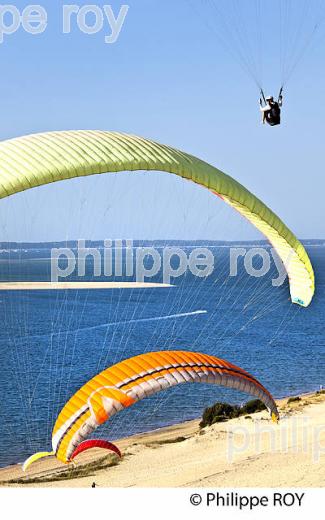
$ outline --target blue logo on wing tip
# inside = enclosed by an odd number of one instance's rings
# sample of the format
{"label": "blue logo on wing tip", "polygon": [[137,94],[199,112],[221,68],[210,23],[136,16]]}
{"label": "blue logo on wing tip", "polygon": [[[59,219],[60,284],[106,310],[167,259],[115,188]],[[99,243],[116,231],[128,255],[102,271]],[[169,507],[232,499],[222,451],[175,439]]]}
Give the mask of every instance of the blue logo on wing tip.
{"label": "blue logo on wing tip", "polygon": [[305,306],[305,302],[299,298],[298,297],[293,299],[293,303],[296,303],[300,305]]}

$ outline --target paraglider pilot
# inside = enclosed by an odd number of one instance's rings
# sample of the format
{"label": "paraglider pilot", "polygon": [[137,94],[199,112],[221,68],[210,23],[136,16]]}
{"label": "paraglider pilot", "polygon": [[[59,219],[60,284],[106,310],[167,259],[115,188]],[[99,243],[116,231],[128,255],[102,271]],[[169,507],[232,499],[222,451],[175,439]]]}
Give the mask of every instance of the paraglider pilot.
{"label": "paraglider pilot", "polygon": [[281,108],[283,104],[283,98],[282,91],[283,89],[281,88],[278,99],[279,100],[275,101],[273,96],[269,96],[265,98],[262,91],[262,98],[260,98],[260,109],[262,113],[262,120],[263,124],[267,123],[271,126],[275,126],[281,124]]}

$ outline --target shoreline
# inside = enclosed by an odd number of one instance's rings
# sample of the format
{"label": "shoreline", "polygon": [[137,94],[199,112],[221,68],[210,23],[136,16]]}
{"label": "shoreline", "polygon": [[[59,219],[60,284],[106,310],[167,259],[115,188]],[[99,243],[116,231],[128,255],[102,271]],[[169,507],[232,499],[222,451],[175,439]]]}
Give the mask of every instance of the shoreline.
{"label": "shoreline", "polygon": [[[75,467],[63,465],[53,457],[38,462],[25,474],[19,464],[0,468],[0,487],[90,487],[93,481],[100,487],[177,487],[181,486],[258,487],[297,487],[301,486],[322,487],[325,481],[325,450],[320,451],[325,439],[325,392],[299,394],[299,400],[288,402],[291,396],[277,401],[281,417],[279,425],[272,424],[265,411],[199,429],[200,418],[124,438],[115,442],[123,453],[121,461],[106,452],[96,449],[80,455]],[[244,437],[246,445],[244,450],[239,450],[234,443],[242,443]],[[320,432],[319,445],[315,444],[315,431]],[[234,459],[229,461],[229,450],[232,446]],[[286,436],[286,449],[281,445]]]}

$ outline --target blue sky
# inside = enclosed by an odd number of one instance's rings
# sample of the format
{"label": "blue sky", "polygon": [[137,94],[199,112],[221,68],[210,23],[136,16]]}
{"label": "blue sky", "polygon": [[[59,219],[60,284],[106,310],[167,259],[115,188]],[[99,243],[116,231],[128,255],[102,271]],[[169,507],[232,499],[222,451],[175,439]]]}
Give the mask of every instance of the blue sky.
{"label": "blue sky", "polygon": [[[61,5],[68,2],[42,0],[40,4],[48,11],[48,27],[44,35],[32,36],[20,31],[6,38],[0,49],[1,80],[0,84],[1,110],[0,138],[4,139],[34,132],[65,129],[107,129],[139,134],[187,151],[211,163],[236,178],[272,208],[300,238],[324,238],[324,134],[325,106],[322,95],[325,90],[324,58],[325,52],[325,30],[323,26],[286,88],[282,127],[276,128],[262,127],[260,120],[257,87],[191,7],[188,0],[128,0],[130,8],[117,43],[110,45],[104,43],[105,30],[94,36],[84,35],[74,27],[70,35],[63,35],[61,29]],[[3,240],[56,240],[68,238],[173,238],[248,239],[261,237],[254,229],[206,191],[164,174],[120,174],[71,181],[33,190],[0,202],[0,226]],[[268,86],[278,90],[277,36],[270,33],[267,37]],[[255,21],[247,18],[248,30],[253,30]],[[122,2],[111,2],[116,13]],[[21,9],[28,3],[15,1],[15,5]],[[196,5],[204,9],[205,1],[197,0]]]}

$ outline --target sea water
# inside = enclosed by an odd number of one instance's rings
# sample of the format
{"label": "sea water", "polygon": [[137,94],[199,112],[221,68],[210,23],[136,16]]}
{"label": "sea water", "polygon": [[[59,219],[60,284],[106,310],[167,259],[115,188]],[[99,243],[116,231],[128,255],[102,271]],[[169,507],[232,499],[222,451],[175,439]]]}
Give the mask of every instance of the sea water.
{"label": "sea water", "polygon": [[[273,287],[272,280],[276,275],[275,267],[263,278],[250,277],[241,266],[237,276],[229,277],[229,244],[207,244],[215,258],[215,271],[205,279],[195,277],[189,272],[174,280],[172,288],[53,291],[0,291],[0,312],[1,316],[0,345],[1,374],[0,383],[0,466],[22,461],[33,452],[51,449],[51,430],[60,409],[78,388],[103,369],[123,359],[145,352],[168,349],[198,351],[219,356],[249,371],[277,398],[316,390],[325,384],[325,263],[324,259],[325,247],[321,242],[310,242],[307,248],[316,273],[316,295],[310,307],[302,308],[290,302],[288,282],[279,287]],[[199,417],[205,408],[217,401],[240,403],[249,400],[249,396],[223,388],[198,384],[179,386],[151,397],[118,414],[96,431],[95,436],[112,440]],[[0,255],[1,280],[49,280],[51,244],[43,245],[3,245]],[[86,269],[86,280],[103,280],[94,276],[91,261]],[[190,252],[197,244],[182,242],[179,246]],[[162,243],[152,244],[161,249]],[[161,281],[159,276],[152,281]]]}

